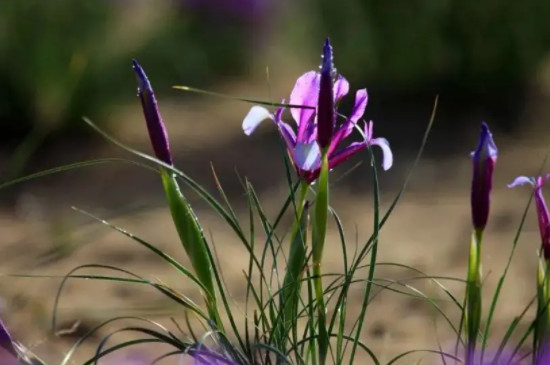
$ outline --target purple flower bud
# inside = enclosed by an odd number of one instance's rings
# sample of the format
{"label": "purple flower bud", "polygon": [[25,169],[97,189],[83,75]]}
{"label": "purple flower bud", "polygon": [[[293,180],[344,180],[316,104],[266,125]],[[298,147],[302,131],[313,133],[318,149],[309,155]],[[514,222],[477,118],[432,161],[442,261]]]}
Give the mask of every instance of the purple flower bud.
{"label": "purple flower bud", "polygon": [[327,38],[324,45],[320,74],[319,89],[319,93],[317,113],[318,131],[317,141],[321,149],[328,147],[330,145],[332,138],[335,119],[335,113],[333,92],[334,78],[333,54],[329,39]]}
{"label": "purple flower bud", "polygon": [[473,225],[476,230],[483,230],[487,223],[490,205],[490,194],[492,186],[492,180],[494,167],[497,159],[497,155],[498,151],[487,124],[483,122],[481,128],[480,138],[476,150],[471,154],[473,161],[473,175],[471,193],[471,204]]}
{"label": "purple flower bud", "polygon": [[137,91],[140,98],[150,138],[156,157],[165,163],[171,165],[173,164],[167,133],[161,116],[158,107],[156,99],[151,85],[143,69],[136,60],[133,60],[133,68],[137,77],[138,87]]}

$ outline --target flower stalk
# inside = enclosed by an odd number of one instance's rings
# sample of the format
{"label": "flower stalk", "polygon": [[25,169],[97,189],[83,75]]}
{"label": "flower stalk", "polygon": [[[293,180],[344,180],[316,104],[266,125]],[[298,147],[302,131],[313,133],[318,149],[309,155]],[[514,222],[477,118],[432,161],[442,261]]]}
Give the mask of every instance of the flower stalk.
{"label": "flower stalk", "polygon": [[[162,183],[173,221],[182,244],[190,260],[198,279],[205,289],[204,296],[210,318],[216,323],[218,329],[222,330],[223,328],[217,304],[212,265],[206,240],[199,222],[190,205],[185,198],[181,191],[174,173],[166,167],[160,167]],[[173,160],[170,149],[168,135],[160,113],[155,95],[150,82],[141,66],[134,59],[133,66],[138,84],[138,95],[140,99],[153,149],[158,159],[168,165],[173,166]]]}
{"label": "flower stalk", "polygon": [[550,280],[549,276],[550,270],[550,213],[542,192],[543,187],[550,177],[550,173],[542,176],[534,177],[518,176],[512,183],[507,186],[511,188],[527,184],[533,185],[533,198],[535,203],[541,240],[541,247],[538,261],[537,278],[537,315],[535,319],[533,361],[537,364],[542,363],[550,357],[549,349],[550,339],[550,312],[549,308],[550,302]]}
{"label": "flower stalk", "polygon": [[482,279],[481,266],[481,258],[480,258],[483,235],[483,230],[474,230],[471,240],[470,246],[468,267],[466,291],[466,305],[465,309],[467,334],[466,365],[472,365],[476,363],[474,359],[478,333],[480,327],[482,308],[482,302],[481,283]]}
{"label": "flower stalk", "polygon": [[310,185],[304,181],[301,181],[299,194],[296,209],[296,215],[293,224],[291,234],[291,243],[288,261],[281,294],[280,299],[280,306],[284,314],[284,319],[278,323],[285,327],[278,330],[280,342],[285,343],[290,328],[295,328],[295,324],[298,316],[298,307],[300,295],[302,278],[306,259],[307,225],[308,208],[306,199],[308,190]]}
{"label": "flower stalk", "polygon": [[488,219],[490,207],[490,196],[492,185],[493,173],[497,158],[498,151],[487,124],[482,122],[478,145],[471,155],[473,163],[473,175],[471,189],[471,206],[473,231],[470,243],[464,311],[466,331],[466,365],[474,365],[477,339],[481,324],[482,302],[481,284],[482,280],[481,263],[481,250],[484,232]]}
{"label": "flower stalk", "polygon": [[322,281],[322,271],[321,264],[324,247],[326,240],[329,200],[329,169],[327,152],[323,152],[321,170],[317,186],[317,194],[315,204],[315,211],[312,230],[312,253],[314,281],[314,285],[318,314],[318,340],[319,362],[322,365],[326,364],[325,363],[329,345],[329,338],[326,326],[326,306],[324,301],[324,297]]}

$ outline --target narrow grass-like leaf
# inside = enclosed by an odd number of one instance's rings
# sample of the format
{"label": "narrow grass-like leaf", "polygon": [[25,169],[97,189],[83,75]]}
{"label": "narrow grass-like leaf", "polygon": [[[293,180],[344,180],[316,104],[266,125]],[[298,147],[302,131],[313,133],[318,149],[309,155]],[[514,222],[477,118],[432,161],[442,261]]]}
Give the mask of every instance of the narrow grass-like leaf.
{"label": "narrow grass-like leaf", "polygon": [[87,124],[104,138],[115,145],[124,150],[143,159],[147,160],[174,173],[187,185],[193,190],[218,214],[224,219],[237,235],[243,243],[247,244],[247,240],[240,226],[238,221],[234,221],[231,216],[215,198],[210,194],[199,184],[184,173],[173,166],[165,163],[163,161],[134,149],[117,140],[106,132],[93,123],[90,119],[84,117],[83,120]]}
{"label": "narrow grass-like leaf", "polygon": [[[514,255],[529,209],[532,202],[533,196],[531,193],[524,209],[517,229],[513,241],[511,251],[504,270],[499,280],[492,299],[484,332],[486,334],[482,343],[482,348],[481,361],[483,361],[483,357],[489,335],[490,327],[496,306],[501,290],[503,284],[506,277]],[[550,153],[550,146],[547,147],[545,155],[538,171],[537,176],[541,174],[548,160]]]}
{"label": "narrow grass-like leaf", "polygon": [[373,176],[373,189],[374,211],[373,236],[375,237],[373,243],[372,248],[370,265],[368,275],[363,301],[361,312],[360,312],[358,325],[355,334],[355,340],[351,350],[350,359],[350,363],[353,363],[362,328],[365,318],[369,300],[370,293],[374,276],[377,257],[378,240],[380,225],[379,219],[380,201],[377,172],[375,162],[374,156],[372,152],[371,145],[368,149],[370,157],[371,169]]}
{"label": "narrow grass-like leaf", "polygon": [[411,350],[403,353],[395,357],[388,362],[387,365],[391,365],[402,358],[409,355],[416,353],[429,353],[441,355],[458,362],[462,363],[461,359],[453,355],[443,352],[434,350],[426,349],[420,349],[418,350]]}
{"label": "narrow grass-like leaf", "polygon": [[145,338],[143,339],[129,340],[113,346],[103,351],[98,355],[91,358],[83,363],[82,365],[88,365],[97,364],[97,360],[98,360],[107,355],[128,347],[134,346],[142,344],[153,343],[162,343],[162,341],[158,339],[154,338]]}
{"label": "narrow grass-like leaf", "polygon": [[277,107],[295,108],[302,109],[316,109],[313,106],[301,105],[271,102],[252,99],[251,98],[237,97],[230,95],[200,89],[182,85],[177,85],[172,87],[173,89],[207,95],[219,98],[229,99],[233,100],[262,105]]}
{"label": "narrow grass-like leaf", "polygon": [[63,172],[67,172],[76,169],[112,163],[123,163],[138,166],[155,172],[159,171],[150,166],[131,160],[120,158],[104,158],[102,159],[97,159],[78,162],[60,166],[30,174],[25,176],[10,180],[6,182],[0,183],[0,190],[20,183],[55,174]]}
{"label": "narrow grass-like leaf", "polygon": [[190,279],[196,284],[204,291],[208,290],[195,275],[188,270],[181,264],[176,260],[153,245],[149,243],[141,238],[128,231],[94,215],[91,213],[77,207],[73,207],[73,210],[83,214],[109,227],[135,241],[151,251],[161,258],[167,263],[171,266],[175,268],[176,270]]}
{"label": "narrow grass-like leaf", "polygon": [[95,335],[97,331],[109,324],[113,323],[117,321],[126,320],[130,320],[143,321],[150,324],[164,328],[164,327],[157,323],[140,317],[126,316],[108,319],[97,325],[89,330],[75,342],[71,348],[64,357],[60,365],[67,365],[78,348],[87,340],[91,338]]}

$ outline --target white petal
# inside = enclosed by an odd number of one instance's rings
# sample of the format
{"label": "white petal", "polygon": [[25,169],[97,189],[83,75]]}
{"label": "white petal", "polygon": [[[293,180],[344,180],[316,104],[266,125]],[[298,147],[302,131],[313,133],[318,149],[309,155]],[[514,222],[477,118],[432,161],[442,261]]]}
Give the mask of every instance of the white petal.
{"label": "white petal", "polygon": [[382,150],[383,155],[382,164],[383,170],[386,171],[390,169],[392,167],[393,163],[393,154],[390,148],[390,145],[388,141],[384,138],[379,137],[381,138],[375,138],[370,141],[370,144],[379,146]]}
{"label": "white petal", "polygon": [[298,141],[294,150],[294,162],[299,169],[310,171],[314,170],[320,166],[320,161],[321,155],[320,150],[316,141],[312,141],[311,143],[305,144]]}
{"label": "white petal", "polygon": [[507,185],[508,188],[511,188],[528,184],[534,185],[534,183],[533,179],[525,176],[519,176],[510,184]]}
{"label": "white petal", "polygon": [[265,108],[260,106],[253,106],[248,113],[244,119],[242,125],[243,130],[246,135],[251,135],[260,123],[267,119],[273,119],[273,115]]}

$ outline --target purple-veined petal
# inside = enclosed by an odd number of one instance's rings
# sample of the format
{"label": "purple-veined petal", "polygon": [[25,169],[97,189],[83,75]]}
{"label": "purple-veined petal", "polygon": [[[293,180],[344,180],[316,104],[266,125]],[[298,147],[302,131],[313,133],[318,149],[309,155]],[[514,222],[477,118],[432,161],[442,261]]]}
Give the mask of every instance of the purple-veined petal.
{"label": "purple-veined petal", "polygon": [[297,168],[302,170],[311,171],[316,169],[320,166],[320,162],[321,154],[319,147],[316,141],[310,142],[312,143],[306,144],[297,141],[293,154],[294,162]]}
{"label": "purple-veined petal", "polygon": [[289,150],[290,151],[291,151],[295,148],[296,144],[296,139],[295,134],[291,127],[286,123],[281,121],[280,120],[277,124],[279,128],[279,131],[284,140],[286,145]]}
{"label": "purple-veined petal", "polygon": [[260,106],[253,106],[243,120],[242,127],[245,134],[248,135],[252,134],[259,124],[261,124],[264,120],[269,119],[273,119],[273,115],[265,108]]}
{"label": "purple-veined petal", "polygon": [[368,98],[367,89],[361,89],[356,91],[355,100],[354,106],[350,115],[348,119],[353,123],[357,123],[357,122],[363,115],[365,111],[367,104]]}
{"label": "purple-veined petal", "polygon": [[373,122],[372,120],[366,123],[365,122],[364,131],[364,136],[367,141],[371,141],[369,140],[373,139]]}
{"label": "purple-veined petal", "polygon": [[393,154],[391,150],[389,142],[384,138],[380,137],[379,138],[375,138],[370,140],[370,145],[375,145],[380,147],[382,151],[382,166],[384,171],[388,170],[392,167],[393,163]]}
{"label": "purple-veined petal", "polygon": [[[298,78],[292,91],[290,97],[290,104],[296,105],[317,107],[319,88],[319,74],[314,71],[309,71]],[[291,108],[291,113],[299,128],[298,136],[301,136],[300,130],[305,129],[308,122],[312,121],[313,117],[315,113],[315,109],[301,108]]]}
{"label": "purple-veined petal", "polygon": [[355,142],[331,155],[329,158],[329,168],[332,169],[338,165],[343,162],[356,153],[366,148],[368,146],[364,140],[360,142]]}
{"label": "purple-veined petal", "polygon": [[318,127],[315,118],[314,121],[310,123],[308,123],[299,139],[302,143],[308,144],[312,142],[312,141],[316,141],[318,133]]}
{"label": "purple-veined petal", "polygon": [[366,89],[360,89],[362,90],[357,90],[355,98],[355,103],[350,116],[338,129],[334,134],[329,149],[329,154],[331,154],[338,146],[340,142],[346,138],[352,133],[355,126],[357,122],[363,115],[367,104],[368,96]]}
{"label": "purple-veined petal", "polygon": [[336,103],[341,100],[344,96],[348,94],[349,90],[349,84],[347,80],[341,75],[337,75],[337,77],[334,83],[333,89],[334,95],[334,99],[335,103]]}
{"label": "purple-veined petal", "polygon": [[527,184],[535,185],[534,179],[529,177],[523,176],[519,176],[515,178],[513,182],[507,185],[508,188],[513,188],[519,186],[521,186]]}

